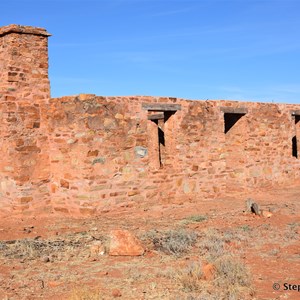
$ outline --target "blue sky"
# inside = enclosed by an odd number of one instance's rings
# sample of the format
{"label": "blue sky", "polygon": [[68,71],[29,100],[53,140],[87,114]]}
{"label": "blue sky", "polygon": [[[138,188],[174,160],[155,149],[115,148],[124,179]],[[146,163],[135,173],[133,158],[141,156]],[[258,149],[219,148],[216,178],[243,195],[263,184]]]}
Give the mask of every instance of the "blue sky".
{"label": "blue sky", "polygon": [[49,52],[51,89],[52,97],[85,93],[93,93],[99,95],[147,95],[180,97],[190,99],[225,99],[268,102],[300,103],[300,0],[151,0],[1,0],[0,5],[1,11],[0,26],[11,24],[30,25],[46,28],[53,36],[49,38]]}

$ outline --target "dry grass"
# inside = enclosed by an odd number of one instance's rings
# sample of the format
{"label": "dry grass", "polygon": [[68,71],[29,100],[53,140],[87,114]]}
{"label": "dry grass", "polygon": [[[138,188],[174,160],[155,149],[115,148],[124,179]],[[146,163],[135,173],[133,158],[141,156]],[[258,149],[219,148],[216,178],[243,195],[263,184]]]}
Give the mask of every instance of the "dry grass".
{"label": "dry grass", "polygon": [[199,246],[201,254],[205,256],[208,261],[213,261],[217,258],[223,255],[224,255],[225,249],[225,243],[224,238],[217,230],[210,228],[204,232],[204,237],[203,235],[200,239]]}
{"label": "dry grass", "polygon": [[[56,239],[33,239],[29,238],[16,240],[0,241],[0,256],[8,258],[33,260],[45,257],[52,257],[59,260],[67,258],[73,255],[89,255],[89,246],[94,242],[94,238],[89,233],[85,232],[84,232],[62,236]],[[104,240],[104,236],[100,238]]]}
{"label": "dry grass", "polygon": [[179,255],[186,252],[196,243],[197,235],[196,233],[189,231],[181,229],[179,230],[171,230],[164,233],[160,236],[157,236],[152,239],[155,249],[163,252],[168,254]]}
{"label": "dry grass", "polygon": [[284,235],[284,240],[287,242],[293,241],[297,241],[299,237],[299,223],[289,223],[291,224],[287,224],[286,229]]}
{"label": "dry grass", "polygon": [[200,261],[199,263],[194,263],[190,264],[186,269],[180,270],[176,273],[176,279],[183,288],[186,291],[191,292],[199,290],[203,287],[204,283],[202,279],[203,275],[202,265]]}
{"label": "dry grass", "polygon": [[74,289],[71,294],[67,300],[100,300],[100,292],[96,290],[92,290],[87,288],[76,288],[78,289]]}
{"label": "dry grass", "polygon": [[251,282],[251,278],[249,270],[240,259],[238,255],[234,255],[229,252],[226,243],[233,240],[238,241],[243,239],[244,228],[239,229],[236,231],[229,231],[222,234],[216,229],[211,228],[203,232],[203,233],[200,237],[197,245],[200,249],[200,253],[203,257],[203,259],[210,262],[214,267],[214,275],[212,280],[204,280],[203,271],[201,263],[193,264],[184,269],[177,270],[173,270],[173,279],[180,284],[182,290],[193,294],[190,299],[228,299],[232,300],[243,299],[249,299],[252,295]]}
{"label": "dry grass", "polygon": [[173,278],[181,287],[183,291],[193,294],[194,295],[189,295],[190,299],[228,299],[232,300],[249,299],[253,296],[253,291],[251,287],[251,277],[248,268],[238,259],[240,258],[231,255],[225,254],[214,261],[215,271],[214,279],[210,281],[204,280],[203,275],[202,267],[201,263],[195,264],[195,263],[184,269],[173,271]]}
{"label": "dry grass", "polygon": [[241,293],[246,292],[251,293],[251,289],[248,288],[251,286],[251,278],[250,273],[247,267],[240,261],[238,257],[230,255],[224,255],[217,259],[214,263],[216,270],[216,277],[214,281],[215,285],[221,288],[225,293],[228,297],[228,299],[239,299]]}
{"label": "dry grass", "polygon": [[149,248],[153,248],[164,253],[169,254],[176,255],[180,255],[187,252],[196,242],[197,238],[197,234],[195,232],[183,229],[177,230],[171,230],[164,232],[160,232],[156,230],[151,230],[143,234],[140,238],[144,243],[144,244],[148,244]]}
{"label": "dry grass", "polygon": [[207,216],[201,215],[191,215],[191,216],[184,218],[181,222],[180,220],[180,224],[185,225],[187,225],[193,223],[197,223],[202,222],[207,220]]}

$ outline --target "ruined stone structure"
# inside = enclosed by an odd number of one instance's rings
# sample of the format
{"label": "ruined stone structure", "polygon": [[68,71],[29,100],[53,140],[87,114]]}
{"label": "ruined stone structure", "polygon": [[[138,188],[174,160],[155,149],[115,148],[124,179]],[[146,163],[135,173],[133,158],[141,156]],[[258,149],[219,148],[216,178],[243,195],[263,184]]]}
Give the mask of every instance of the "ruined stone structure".
{"label": "ruined stone structure", "polygon": [[2,157],[0,167],[0,211],[5,214],[15,212],[29,213],[34,210],[89,214],[97,213],[116,205],[129,205],[146,201],[155,203],[216,198],[230,191],[249,191],[260,188],[293,184],[300,180],[300,105],[253,103],[230,101],[190,101],[182,99],[137,96],[131,97],[103,97],[87,94],[50,99],[50,87],[48,77],[48,65],[47,42],[49,35],[44,29],[25,26],[10,25],[0,28],[0,114],[1,118],[0,133]]}

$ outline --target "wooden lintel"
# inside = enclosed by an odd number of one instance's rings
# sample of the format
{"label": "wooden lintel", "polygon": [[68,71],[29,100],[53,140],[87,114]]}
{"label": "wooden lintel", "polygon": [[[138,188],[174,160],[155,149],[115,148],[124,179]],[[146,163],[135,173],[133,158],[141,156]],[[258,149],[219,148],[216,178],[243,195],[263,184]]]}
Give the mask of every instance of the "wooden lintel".
{"label": "wooden lintel", "polygon": [[246,114],[248,113],[248,109],[245,107],[240,107],[236,108],[230,107],[220,107],[220,110],[225,113],[238,114]]}
{"label": "wooden lintel", "polygon": [[174,111],[181,110],[181,105],[179,104],[161,103],[142,103],[142,109],[150,111]]}
{"label": "wooden lintel", "polygon": [[154,114],[148,115],[148,120],[159,120],[164,119],[164,113],[157,113],[159,114]]}
{"label": "wooden lintel", "polygon": [[300,116],[300,110],[294,110],[292,111],[291,112],[292,116]]}

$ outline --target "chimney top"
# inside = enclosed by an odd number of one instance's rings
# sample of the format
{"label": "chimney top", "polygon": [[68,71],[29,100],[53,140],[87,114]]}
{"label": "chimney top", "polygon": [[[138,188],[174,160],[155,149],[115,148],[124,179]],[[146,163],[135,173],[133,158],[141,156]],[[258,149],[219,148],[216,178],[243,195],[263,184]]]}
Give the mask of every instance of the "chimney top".
{"label": "chimney top", "polygon": [[13,24],[10,25],[1,27],[0,28],[0,37],[10,33],[15,33],[28,34],[44,36],[52,36],[44,28],[28,26],[24,26]]}

